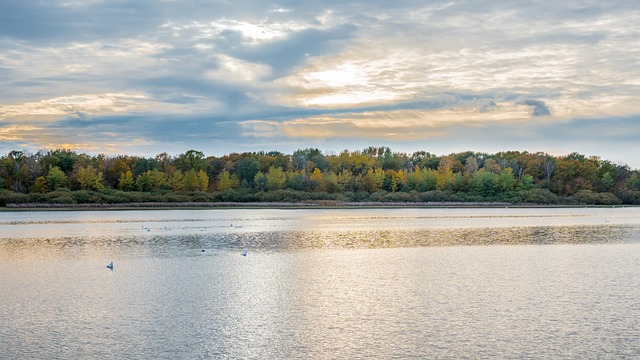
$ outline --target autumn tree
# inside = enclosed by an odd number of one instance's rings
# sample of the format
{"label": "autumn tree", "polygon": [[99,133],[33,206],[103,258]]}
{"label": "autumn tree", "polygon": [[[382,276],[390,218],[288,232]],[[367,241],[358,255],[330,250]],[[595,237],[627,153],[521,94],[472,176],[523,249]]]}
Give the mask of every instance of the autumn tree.
{"label": "autumn tree", "polygon": [[218,176],[218,179],[216,184],[216,188],[218,191],[222,191],[239,187],[240,182],[236,174],[231,175],[225,168]]}
{"label": "autumn tree", "polygon": [[78,183],[80,188],[84,190],[94,190],[96,191],[104,189],[103,180],[103,172],[98,172],[96,168],[90,165],[89,166],[79,167],[76,172],[75,178]]}
{"label": "autumn tree", "polygon": [[266,175],[267,185],[267,190],[274,190],[283,189],[285,185],[286,181],[286,176],[282,168],[278,167],[271,166],[268,170]]}
{"label": "autumn tree", "polygon": [[123,191],[130,191],[134,190],[134,186],[135,184],[133,176],[131,170],[126,170],[126,172],[122,173],[118,181],[118,188]]}

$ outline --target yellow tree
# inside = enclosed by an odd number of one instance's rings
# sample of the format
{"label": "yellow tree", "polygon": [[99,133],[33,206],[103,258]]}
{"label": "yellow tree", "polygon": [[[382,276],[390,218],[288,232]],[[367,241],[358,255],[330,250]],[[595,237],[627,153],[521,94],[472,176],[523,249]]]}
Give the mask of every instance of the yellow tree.
{"label": "yellow tree", "polygon": [[200,169],[197,173],[196,178],[196,189],[194,190],[201,191],[207,191],[209,186],[209,178],[205,171]]}
{"label": "yellow tree", "polygon": [[118,185],[119,189],[123,191],[132,191],[134,188],[134,180],[132,172],[128,169],[127,171],[121,174],[119,178]]}
{"label": "yellow tree", "polygon": [[222,191],[239,187],[240,183],[238,178],[236,174],[231,175],[225,168],[218,176],[218,180],[216,185],[217,191]]}
{"label": "yellow tree", "polygon": [[286,181],[286,175],[282,168],[278,167],[270,166],[266,175],[267,186],[268,190],[272,190],[283,189],[285,185]]}
{"label": "yellow tree", "polygon": [[179,170],[175,170],[168,178],[167,182],[171,189],[175,191],[179,191],[184,190],[184,177],[183,173]]}
{"label": "yellow tree", "polygon": [[338,185],[342,191],[353,191],[355,186],[355,179],[351,171],[349,170],[343,170],[338,176],[338,177],[337,181]]}
{"label": "yellow tree", "polygon": [[390,188],[392,192],[400,191],[404,189],[407,185],[407,173],[403,170],[396,171],[394,170],[387,170],[387,175],[390,179]]}
{"label": "yellow tree", "polygon": [[455,183],[455,176],[451,169],[441,170],[437,171],[436,186],[437,190],[452,190]]}
{"label": "yellow tree", "polygon": [[333,193],[340,192],[341,190],[339,184],[339,179],[337,175],[332,171],[327,171],[327,172],[323,174],[323,191],[330,192],[328,193]]}
{"label": "yellow tree", "polygon": [[47,182],[45,177],[43,176],[39,176],[36,180],[34,184],[34,191],[40,193],[46,193],[47,191]]}
{"label": "yellow tree", "polygon": [[104,185],[102,184],[103,174],[102,172],[98,172],[91,164],[87,166],[78,168],[76,174],[76,179],[79,184],[81,189],[86,190],[100,190],[104,189]]}
{"label": "yellow tree", "polygon": [[314,185],[315,183],[314,188],[319,192],[322,187],[323,179],[323,175],[319,168],[316,167],[310,175],[310,180]]}
{"label": "yellow tree", "polygon": [[385,172],[380,168],[372,169],[374,168],[369,168],[366,174],[362,177],[361,181],[363,190],[372,193],[377,191],[381,189],[384,183],[385,177]]}

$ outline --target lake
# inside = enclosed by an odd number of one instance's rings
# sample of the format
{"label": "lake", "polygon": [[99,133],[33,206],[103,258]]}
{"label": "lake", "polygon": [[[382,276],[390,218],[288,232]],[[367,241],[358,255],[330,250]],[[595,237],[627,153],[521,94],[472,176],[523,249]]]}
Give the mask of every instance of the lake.
{"label": "lake", "polygon": [[[254,209],[0,212],[0,359],[46,358],[51,359],[103,358],[153,359],[278,359],[535,358],[640,358],[640,208],[615,207],[611,208],[507,208],[467,209],[456,208],[416,209]],[[105,266],[113,260],[113,270]]]}

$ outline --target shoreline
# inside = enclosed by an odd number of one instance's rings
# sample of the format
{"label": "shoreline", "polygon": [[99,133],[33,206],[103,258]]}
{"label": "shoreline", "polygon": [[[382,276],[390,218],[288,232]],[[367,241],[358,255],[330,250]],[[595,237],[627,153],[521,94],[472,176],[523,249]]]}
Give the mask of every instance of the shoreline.
{"label": "shoreline", "polygon": [[545,204],[522,204],[490,202],[364,202],[314,201],[314,202],[229,202],[185,202],[169,203],[165,202],[153,203],[97,204],[92,203],[84,204],[44,204],[32,203],[8,204],[4,207],[0,207],[0,211],[48,211],[101,210],[194,210],[221,209],[344,209],[389,208],[611,208],[636,207],[632,205],[567,205]]}

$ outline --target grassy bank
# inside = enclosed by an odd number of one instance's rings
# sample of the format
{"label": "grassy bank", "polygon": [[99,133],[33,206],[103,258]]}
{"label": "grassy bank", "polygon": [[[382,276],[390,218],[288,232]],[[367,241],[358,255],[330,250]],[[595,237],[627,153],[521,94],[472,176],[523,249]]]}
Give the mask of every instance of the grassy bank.
{"label": "grassy bank", "polygon": [[[59,189],[48,193],[23,194],[4,190],[0,190],[0,208],[11,209],[76,209],[167,208],[227,208],[231,207],[276,208],[346,207],[455,207],[554,206],[615,206],[624,204],[620,199],[609,193],[582,192],[570,197],[559,196],[545,189],[536,189],[506,193],[498,196],[481,196],[452,191],[402,192],[379,191],[374,193],[360,192],[331,193],[323,192],[309,192],[289,190],[279,190],[260,192],[245,191],[236,189],[216,192],[177,192],[167,191],[145,192],[127,192],[109,189],[99,191]],[[630,202],[624,205],[635,204]]]}

